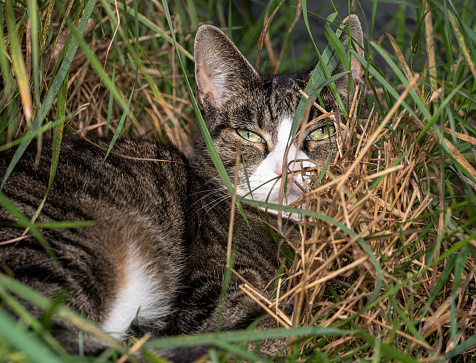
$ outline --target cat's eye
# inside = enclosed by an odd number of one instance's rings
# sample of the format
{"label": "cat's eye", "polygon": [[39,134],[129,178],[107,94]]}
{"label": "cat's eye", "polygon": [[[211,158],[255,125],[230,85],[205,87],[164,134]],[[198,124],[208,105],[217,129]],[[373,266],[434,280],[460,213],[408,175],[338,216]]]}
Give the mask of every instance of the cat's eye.
{"label": "cat's eye", "polygon": [[252,142],[259,143],[257,142],[266,143],[266,141],[259,135],[249,130],[245,129],[237,129],[237,132],[240,136],[249,141]]}
{"label": "cat's eye", "polygon": [[318,141],[326,139],[330,136],[328,135],[333,135],[335,132],[335,127],[332,125],[325,125],[315,130],[308,135],[305,140],[310,141]]}

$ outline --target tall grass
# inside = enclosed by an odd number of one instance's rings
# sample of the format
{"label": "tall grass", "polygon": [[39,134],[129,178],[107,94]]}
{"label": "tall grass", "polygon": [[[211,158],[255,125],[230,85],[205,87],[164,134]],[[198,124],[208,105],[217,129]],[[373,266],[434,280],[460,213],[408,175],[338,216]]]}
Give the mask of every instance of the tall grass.
{"label": "tall grass", "polygon": [[[315,170],[315,189],[306,198],[311,207],[304,211],[290,207],[269,206],[287,212],[297,212],[308,217],[303,226],[311,231],[302,241],[287,241],[291,252],[282,267],[288,274],[288,291],[278,302],[293,301],[294,313],[288,316],[273,305],[265,308],[287,328],[252,333],[254,338],[293,337],[287,360],[327,361],[332,360],[414,361],[471,360],[476,349],[476,285],[474,271],[475,246],[476,156],[476,24],[472,0],[436,0],[400,4],[386,28],[376,27],[385,5],[375,0],[371,12],[360,17],[367,30],[366,59],[359,58],[366,71],[372,115],[366,131],[356,140],[344,133],[342,146],[356,141],[357,150]],[[70,137],[103,135],[115,140],[119,137],[148,137],[172,143],[186,152],[201,121],[193,101],[193,36],[200,22],[211,21],[223,29],[248,59],[263,72],[285,72],[312,65],[320,57],[326,58],[325,46],[336,47],[328,31],[329,40],[313,37],[312,25],[318,18],[327,19],[329,30],[336,31],[328,16],[336,4],[322,3],[324,11],[310,12],[307,1],[284,1],[276,12],[279,1],[262,2],[178,1],[169,2],[57,1],[41,2],[0,1],[0,152],[13,147],[16,151],[6,175],[1,175],[2,186],[32,138],[55,137],[56,156],[61,151],[61,134]],[[18,304],[18,298],[26,299],[106,341],[109,337],[85,320],[6,276],[0,274],[0,299],[20,316],[20,325],[0,306],[0,361],[77,361],[56,344],[49,331]],[[224,361],[228,359],[263,360],[256,351],[251,353],[242,348],[251,333],[231,333],[132,341],[133,349],[211,344],[210,361]],[[15,207],[4,194],[0,193],[0,206],[12,213],[26,230],[47,246],[41,235],[41,228]],[[118,359],[125,349],[117,346],[95,360]],[[351,111],[342,127],[352,131],[358,122]],[[270,24],[260,53],[257,48],[265,24]],[[53,157],[50,186],[53,182],[58,157]],[[358,1],[348,4],[349,9],[359,9]],[[341,11],[338,17],[345,18],[349,12]],[[240,203],[259,204],[242,198]]]}

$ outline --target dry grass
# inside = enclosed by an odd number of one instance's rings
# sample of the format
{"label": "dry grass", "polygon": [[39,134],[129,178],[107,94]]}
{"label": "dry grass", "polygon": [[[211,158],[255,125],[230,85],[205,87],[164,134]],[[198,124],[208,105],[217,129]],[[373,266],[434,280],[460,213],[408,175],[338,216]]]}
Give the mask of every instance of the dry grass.
{"label": "dry grass", "polygon": [[[381,121],[377,114],[361,123],[361,133],[347,132],[355,123],[355,116],[350,116],[346,123],[340,125],[340,143],[338,156],[326,167],[318,166],[305,171],[313,173],[307,193],[297,203],[320,215],[304,217],[300,225],[301,240],[286,239],[294,254],[294,259],[290,267],[285,265],[287,290],[271,302],[261,296],[261,305],[284,327],[310,326],[335,327],[359,327],[382,341],[423,361],[444,360],[443,355],[476,333],[476,286],[474,257],[462,255],[459,281],[450,273],[460,246],[469,242],[476,247],[471,235],[474,231],[451,231],[444,219],[444,211],[437,210],[430,189],[441,188],[441,173],[439,161],[432,158],[432,149],[438,145],[438,138],[426,138],[414,143],[423,127],[416,120],[401,113],[394,115],[398,105],[416,82],[416,78],[403,93],[396,105]],[[329,355],[350,359],[371,359],[376,353],[361,337],[349,336],[322,341],[309,340],[303,349],[309,353],[317,346]],[[468,224],[468,214],[461,210],[458,216],[460,225]],[[251,296],[260,295],[254,288],[244,284],[243,289]],[[282,308],[292,303],[294,307],[292,314],[287,316]],[[464,360],[472,357],[476,347],[464,351]],[[449,333],[452,325],[457,327],[456,339]],[[329,112],[328,117],[336,123],[336,117]]]}
{"label": "dry grass", "polygon": [[[127,52],[126,48],[134,44],[133,39],[122,40],[115,34],[115,41],[103,28],[110,18],[103,13],[100,20],[90,19],[83,36],[106,72],[115,72],[107,75],[112,79],[122,98],[127,100],[133,91],[130,114],[135,116],[126,118],[121,131],[122,135],[131,137],[160,139],[172,143],[181,149],[186,150],[192,141],[195,129],[193,110],[181,73],[174,46],[169,42],[163,42],[160,35],[152,32],[138,38],[140,42],[159,44],[158,48],[150,47],[141,49],[135,66],[141,65],[141,71],[149,76],[136,83],[135,69],[127,62],[120,62],[115,52],[119,50]],[[112,136],[117,129],[124,111],[116,101],[109,107],[110,91],[91,64],[87,55],[79,49],[69,69],[68,94],[66,114],[74,115],[68,121],[68,125],[83,136]],[[57,31],[57,41],[51,42],[44,52],[43,61],[45,65],[43,84],[48,85],[55,76],[54,70],[67,43],[70,32],[61,22],[52,22],[51,26]],[[19,108],[17,116],[19,131],[9,138],[21,135],[28,129],[23,110]],[[156,3],[157,8],[150,18],[165,19],[164,10],[161,4]],[[154,23],[155,29],[170,38],[170,32],[163,29],[164,24]],[[183,39],[184,44],[190,43],[194,40],[190,34]],[[56,101],[49,117],[55,116]],[[41,17],[48,16],[46,8]],[[184,51],[192,58],[189,52]]]}

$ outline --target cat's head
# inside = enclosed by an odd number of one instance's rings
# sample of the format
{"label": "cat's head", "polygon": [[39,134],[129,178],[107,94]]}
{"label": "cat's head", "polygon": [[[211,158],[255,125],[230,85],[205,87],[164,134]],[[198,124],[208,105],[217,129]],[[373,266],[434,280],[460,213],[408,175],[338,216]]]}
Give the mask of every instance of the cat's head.
{"label": "cat's head", "polygon": [[[198,30],[195,40],[195,72],[197,87],[197,97],[205,122],[227,172],[232,181],[235,173],[235,164],[237,145],[241,143],[241,152],[237,194],[258,200],[276,203],[281,200],[285,204],[290,204],[298,199],[303,190],[307,190],[305,174],[295,172],[325,161],[336,149],[336,125],[328,119],[310,122],[323,113],[313,106],[309,113],[309,124],[301,136],[290,137],[291,127],[296,108],[302,96],[299,91],[305,89],[314,67],[290,74],[268,75],[259,74],[222,31],[212,25],[202,25]],[[202,137],[198,132],[194,145],[192,159],[195,166],[211,179],[218,175]],[[357,43],[363,45],[362,29],[358,17],[353,14],[343,22],[347,29],[350,20],[352,36]],[[352,92],[349,96],[348,76],[344,76],[335,82],[344,104],[350,105],[352,101]],[[352,55],[351,68],[354,82],[363,90],[364,74],[361,64]],[[327,111],[336,110],[337,106],[330,90],[326,86],[320,94]],[[340,63],[334,72],[335,74],[345,71]],[[286,180],[285,185],[279,199],[281,183]],[[355,47],[363,57],[363,50],[357,46]],[[340,41],[347,39],[344,31]]]}

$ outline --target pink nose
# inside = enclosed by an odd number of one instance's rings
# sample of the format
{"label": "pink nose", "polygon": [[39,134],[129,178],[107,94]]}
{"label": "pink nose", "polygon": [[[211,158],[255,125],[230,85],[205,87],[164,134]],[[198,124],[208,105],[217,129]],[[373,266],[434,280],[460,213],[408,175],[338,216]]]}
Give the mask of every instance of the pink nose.
{"label": "pink nose", "polygon": [[288,171],[298,171],[302,169],[302,167],[301,162],[294,162],[294,161],[288,164]]}
{"label": "pink nose", "polygon": [[[298,174],[292,172],[298,171],[302,169],[301,163],[299,162],[291,162],[286,166],[288,167],[287,174],[287,181],[288,185],[292,183]],[[273,170],[277,173],[275,174],[282,175],[282,164],[278,162],[275,166],[275,170]]]}

